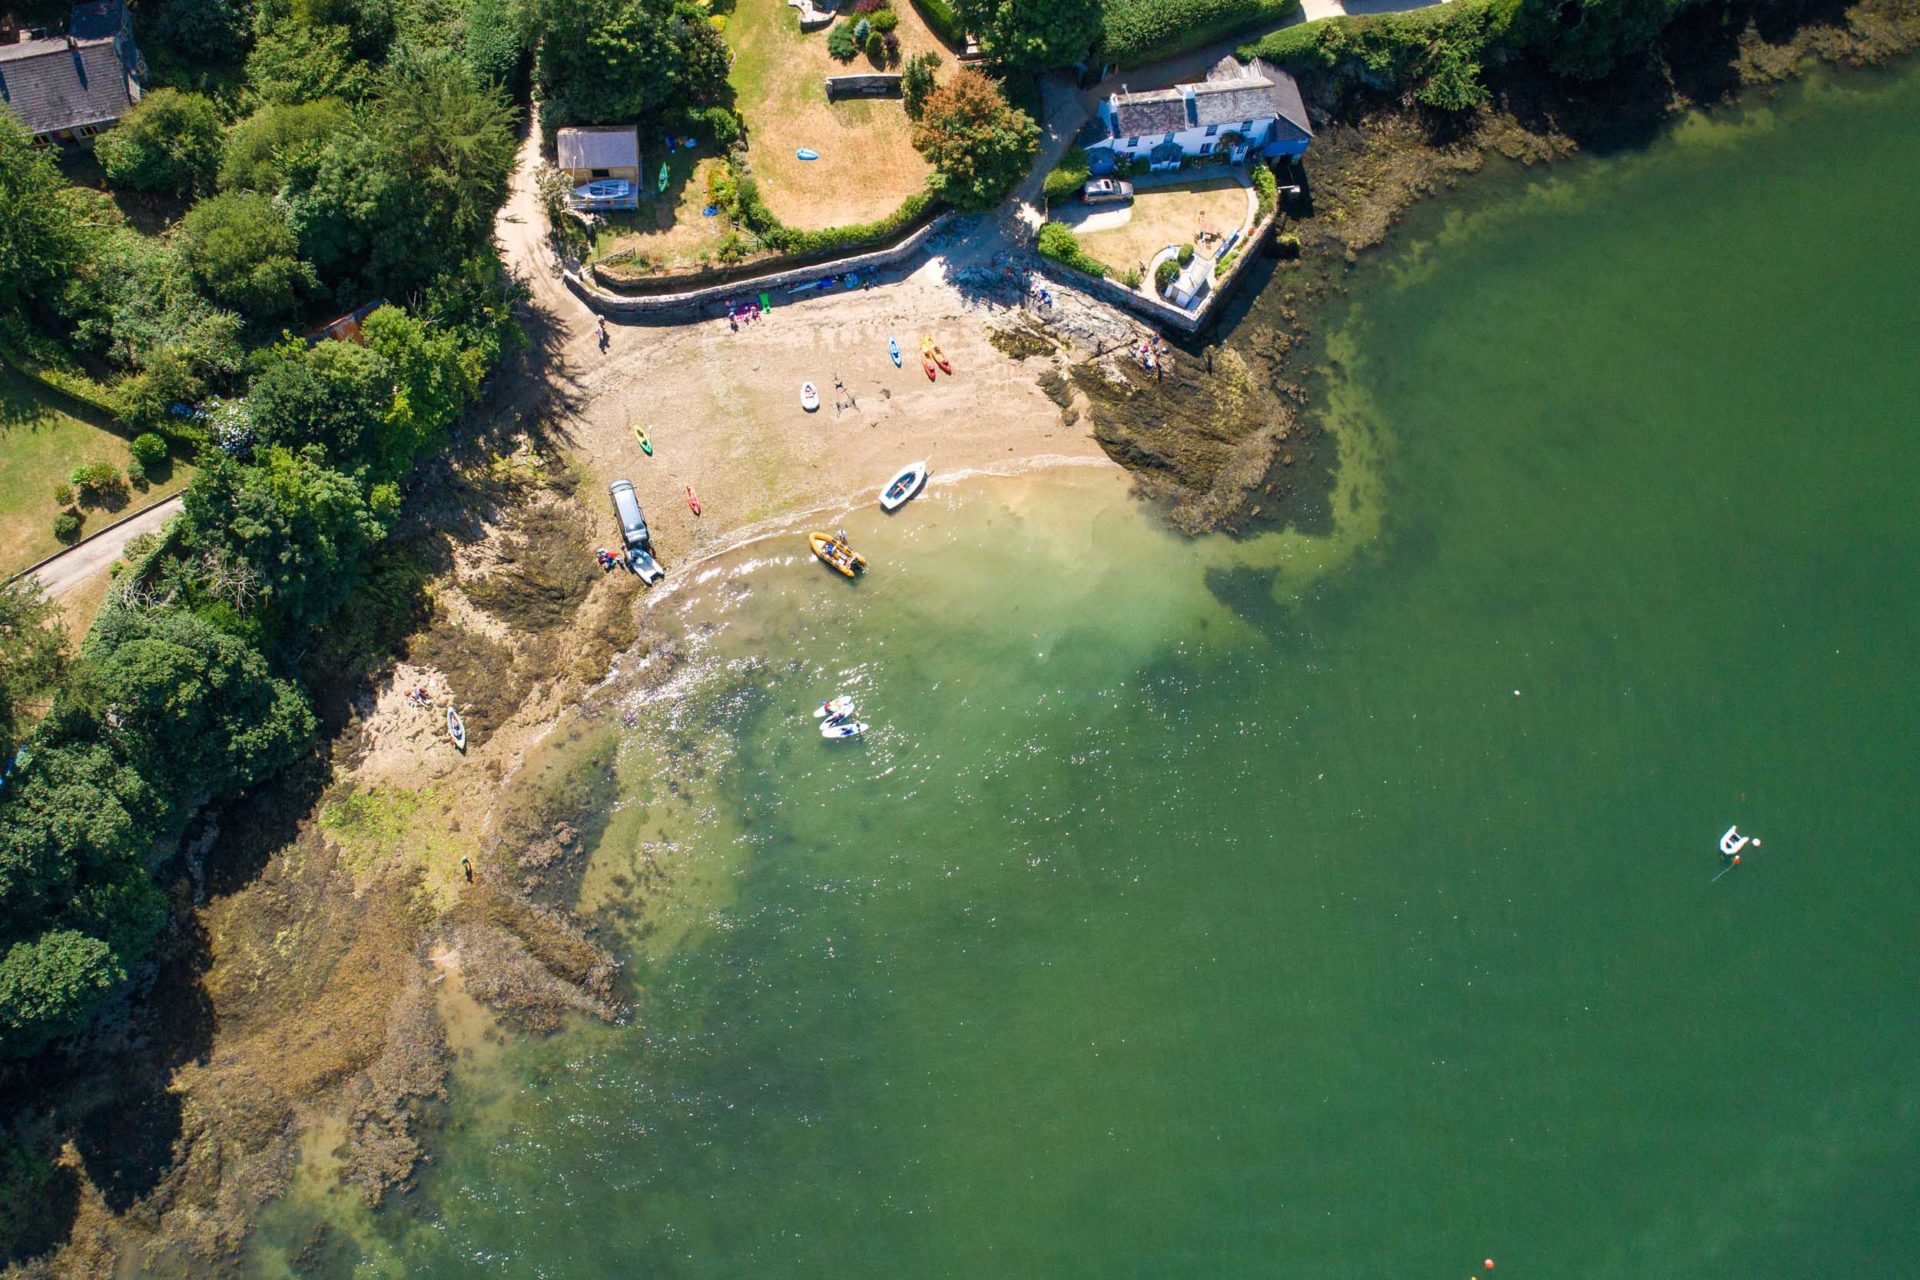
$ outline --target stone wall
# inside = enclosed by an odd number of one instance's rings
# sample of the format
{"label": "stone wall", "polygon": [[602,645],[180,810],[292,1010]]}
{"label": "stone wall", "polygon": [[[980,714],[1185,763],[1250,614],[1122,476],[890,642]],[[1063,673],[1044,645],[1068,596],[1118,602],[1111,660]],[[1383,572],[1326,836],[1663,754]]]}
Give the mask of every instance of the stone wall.
{"label": "stone wall", "polygon": [[1199,332],[1207,326],[1217,308],[1241,278],[1255,254],[1265,246],[1282,217],[1277,209],[1236,245],[1236,255],[1225,276],[1217,278],[1199,307],[1191,311],[1177,307],[1157,297],[1151,297],[1112,279],[1093,276],[1050,259],[1039,258],[1044,272],[1087,293],[1125,308],[1157,325],[1190,334]]}
{"label": "stone wall", "polygon": [[749,298],[763,291],[789,287],[838,274],[882,269],[899,263],[918,253],[951,219],[952,214],[942,214],[893,246],[766,274],[741,278],[678,293],[637,296],[616,295],[598,287],[575,267],[566,267],[562,274],[569,288],[593,309],[610,315],[669,315],[722,306],[729,300]]}

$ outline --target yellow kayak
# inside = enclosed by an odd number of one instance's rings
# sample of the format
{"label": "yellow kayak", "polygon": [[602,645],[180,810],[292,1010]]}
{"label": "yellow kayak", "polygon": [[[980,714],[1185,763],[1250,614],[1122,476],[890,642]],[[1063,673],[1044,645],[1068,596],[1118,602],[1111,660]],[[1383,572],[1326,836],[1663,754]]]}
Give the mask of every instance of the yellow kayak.
{"label": "yellow kayak", "polygon": [[825,563],[850,578],[867,565],[866,558],[853,550],[842,536],[818,530],[810,531],[807,536],[809,544],[814,554]]}

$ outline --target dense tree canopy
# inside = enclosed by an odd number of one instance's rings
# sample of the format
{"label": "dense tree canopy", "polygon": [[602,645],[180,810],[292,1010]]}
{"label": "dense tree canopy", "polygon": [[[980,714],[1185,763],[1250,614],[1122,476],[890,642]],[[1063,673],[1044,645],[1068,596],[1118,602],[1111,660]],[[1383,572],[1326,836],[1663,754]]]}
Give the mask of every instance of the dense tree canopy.
{"label": "dense tree canopy", "polygon": [[965,25],[991,59],[1012,69],[1035,71],[1073,64],[1087,55],[1101,30],[1101,0],[955,0],[955,5]]}
{"label": "dense tree canopy", "polygon": [[275,195],[288,183],[308,184],[329,141],[352,124],[350,107],[339,98],[325,97],[296,103],[268,103],[233,127],[225,141],[219,173],[219,184],[223,190],[248,190]]}
{"label": "dense tree canopy", "polygon": [[538,0],[532,12],[532,36],[537,39],[535,79],[543,101],[543,115],[550,126],[627,122],[657,117],[670,109],[698,108],[726,102],[728,55],[724,44],[700,8],[673,0]]}
{"label": "dense tree canopy", "polygon": [[293,310],[302,293],[317,285],[312,268],[298,257],[299,243],[282,210],[269,197],[249,192],[227,192],[200,202],[183,219],[180,230],[182,251],[195,282],[208,297],[251,318],[274,318]]}
{"label": "dense tree canopy", "polygon": [[215,103],[199,94],[164,88],[147,93],[115,127],[100,136],[94,150],[107,179],[115,185],[182,195],[212,188],[218,165],[224,130]]}
{"label": "dense tree canopy", "polygon": [[31,578],[0,584],[0,773],[13,757],[21,730],[34,710],[51,696],[65,668],[62,651],[63,631],[57,624],[57,614]]}
{"label": "dense tree canopy", "polygon": [[1025,173],[1038,147],[1039,129],[1030,117],[1010,106],[994,81],[972,68],[963,68],[925,97],[920,118],[913,124],[913,143],[936,168],[929,184],[957,210],[978,211],[993,207]]}
{"label": "dense tree canopy", "polygon": [[0,110],[0,308],[14,312],[30,299],[45,297],[53,283],[68,277],[86,260],[91,240],[85,226],[86,202],[64,181],[47,150],[37,147],[10,111]]}

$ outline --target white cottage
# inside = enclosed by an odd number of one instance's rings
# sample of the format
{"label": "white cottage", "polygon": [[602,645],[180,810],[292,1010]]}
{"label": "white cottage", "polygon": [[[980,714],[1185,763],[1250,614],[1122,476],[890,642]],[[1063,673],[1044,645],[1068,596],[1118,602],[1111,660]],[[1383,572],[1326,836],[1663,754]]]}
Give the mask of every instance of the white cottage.
{"label": "white cottage", "polygon": [[1174,169],[1185,159],[1224,153],[1237,164],[1253,153],[1270,158],[1302,156],[1313,135],[1297,84],[1290,75],[1258,59],[1244,65],[1230,56],[1213,68],[1206,80],[1149,92],[1112,94],[1098,109],[1107,136],[1087,147],[1092,170],[1105,173],[1116,163],[1145,157],[1154,169]]}

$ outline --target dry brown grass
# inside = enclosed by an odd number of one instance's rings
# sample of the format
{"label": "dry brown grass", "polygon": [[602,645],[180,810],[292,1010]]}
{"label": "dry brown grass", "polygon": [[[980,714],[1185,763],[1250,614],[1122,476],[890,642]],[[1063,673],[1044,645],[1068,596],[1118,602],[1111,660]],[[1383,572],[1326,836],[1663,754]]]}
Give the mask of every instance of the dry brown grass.
{"label": "dry brown grass", "polygon": [[[1086,252],[1118,271],[1147,264],[1165,246],[1194,243],[1201,221],[1211,222],[1224,235],[1242,227],[1249,217],[1248,189],[1234,176],[1222,176],[1176,186],[1138,189],[1130,207],[1130,215],[1123,224],[1105,229],[1077,232]],[[1092,206],[1077,203],[1055,213],[1057,219],[1077,227],[1085,219],[1105,220],[1100,216],[1116,208],[1110,205]]]}
{"label": "dry brown grass", "polygon": [[[827,103],[823,81],[828,76],[877,70],[863,55],[844,65],[827,54],[826,29],[802,35],[796,11],[780,0],[740,0],[724,33],[737,56],[730,76],[749,131],[748,159],[767,207],[787,225],[807,230],[877,221],[922,187],[931,168],[911,145],[909,121],[898,98]],[[908,0],[895,0],[902,59],[924,50],[941,53],[944,74],[952,72],[956,60],[928,29]],[[794,153],[803,146],[819,153],[821,159],[801,162]]]}

